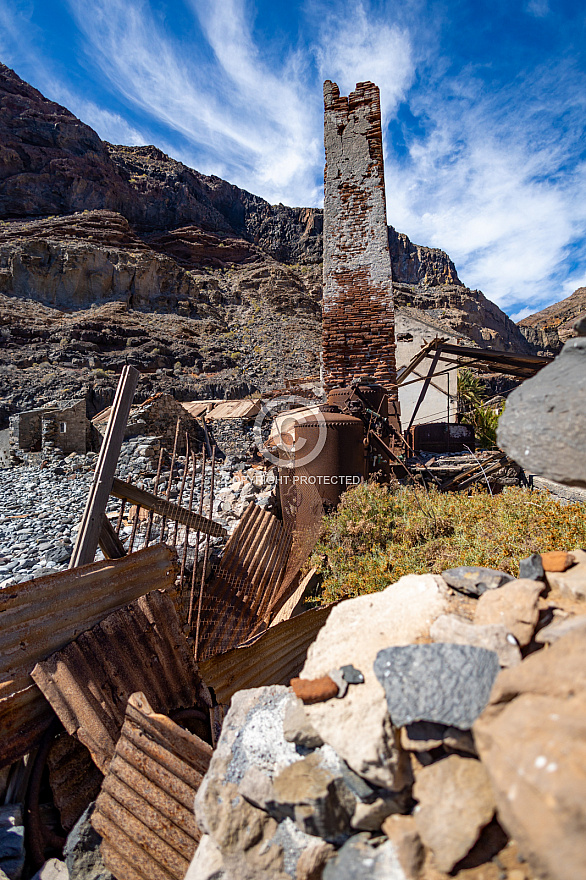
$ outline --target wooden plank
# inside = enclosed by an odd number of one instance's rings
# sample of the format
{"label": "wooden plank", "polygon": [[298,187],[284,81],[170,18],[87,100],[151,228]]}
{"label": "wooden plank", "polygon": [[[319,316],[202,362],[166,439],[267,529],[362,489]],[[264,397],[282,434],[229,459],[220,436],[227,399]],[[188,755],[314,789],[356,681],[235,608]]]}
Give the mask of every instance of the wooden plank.
{"label": "wooden plank", "polygon": [[94,559],[103,525],[103,519],[123,440],[129,413],[140,373],[131,366],[125,366],[121,374],[106,431],[100,451],[92,484],[88,497],[80,528],[70,563],[69,568],[91,563]]}
{"label": "wooden plank", "polygon": [[125,557],[126,551],[117,533],[106,516],[104,515],[101,529],[99,537],[99,545],[106,559],[115,559]]}
{"label": "wooden plank", "polygon": [[218,523],[190,511],[160,497],[152,494],[129,483],[113,478],[110,492],[113,496],[147,509],[167,518],[200,531],[213,537],[222,537],[227,534],[226,529]]}

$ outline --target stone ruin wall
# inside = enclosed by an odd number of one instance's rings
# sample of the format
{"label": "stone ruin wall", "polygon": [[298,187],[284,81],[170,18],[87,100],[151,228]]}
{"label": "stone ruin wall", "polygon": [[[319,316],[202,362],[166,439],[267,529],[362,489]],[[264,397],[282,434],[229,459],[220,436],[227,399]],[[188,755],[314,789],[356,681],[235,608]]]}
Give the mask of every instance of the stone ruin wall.
{"label": "stone ruin wall", "polygon": [[324,382],[326,389],[348,385],[355,377],[372,376],[389,391],[390,402],[397,399],[395,349],[393,292],[386,215],[379,88],[369,82],[359,83],[349,97],[341,97],[337,84],[327,80],[324,85],[324,136],[326,153],[324,215],[324,285],[323,356]]}

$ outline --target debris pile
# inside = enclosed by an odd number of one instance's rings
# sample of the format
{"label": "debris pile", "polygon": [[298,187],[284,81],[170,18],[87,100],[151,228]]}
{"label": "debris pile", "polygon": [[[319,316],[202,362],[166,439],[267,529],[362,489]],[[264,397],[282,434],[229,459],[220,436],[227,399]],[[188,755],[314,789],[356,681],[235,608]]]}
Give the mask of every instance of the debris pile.
{"label": "debris pile", "polygon": [[348,879],[437,880],[448,877],[524,880],[539,877],[573,880],[586,876],[583,843],[586,826],[586,751],[586,552],[578,551],[531,556],[522,562],[522,578],[483,568],[465,567],[434,575],[409,575],[380,592],[347,600],[334,607],[310,647],[302,671],[286,686],[267,686],[235,692],[208,770],[196,797],[195,815],[204,834],[187,875],[188,880],[344,880]]}

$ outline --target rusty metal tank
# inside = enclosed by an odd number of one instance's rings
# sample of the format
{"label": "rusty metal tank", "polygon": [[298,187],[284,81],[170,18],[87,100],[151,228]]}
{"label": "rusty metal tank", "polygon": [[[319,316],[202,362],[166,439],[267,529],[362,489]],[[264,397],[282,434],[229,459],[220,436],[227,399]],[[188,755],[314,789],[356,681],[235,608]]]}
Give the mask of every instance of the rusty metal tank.
{"label": "rusty metal tank", "polygon": [[351,409],[355,406],[359,406],[364,403],[367,407],[386,419],[388,416],[388,394],[382,386],[377,384],[357,384],[359,385],[336,388],[332,389],[328,394],[327,403],[338,407],[342,410]]}
{"label": "rusty metal tank", "polygon": [[302,493],[305,486],[308,492],[317,491],[326,509],[337,505],[340,495],[345,489],[362,481],[365,475],[364,425],[360,419],[341,413],[335,406],[325,405],[306,407],[280,414],[275,420],[272,437],[280,436],[281,463],[279,468],[281,495],[286,494],[293,488]]}

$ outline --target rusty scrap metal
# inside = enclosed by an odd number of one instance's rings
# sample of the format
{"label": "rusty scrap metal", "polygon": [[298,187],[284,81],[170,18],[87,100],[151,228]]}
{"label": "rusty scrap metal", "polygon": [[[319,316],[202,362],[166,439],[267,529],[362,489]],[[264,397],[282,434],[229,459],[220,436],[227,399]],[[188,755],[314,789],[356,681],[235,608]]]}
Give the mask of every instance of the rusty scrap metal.
{"label": "rusty scrap metal", "polygon": [[5,766],[28,752],[38,742],[54,714],[30,677],[34,665],[66,645],[84,631],[92,627],[111,613],[152,589],[173,589],[177,572],[176,555],[164,545],[158,545],[117,560],[107,560],[29,581],[0,591],[0,731],[0,767]]}
{"label": "rusty scrap metal", "polygon": [[198,528],[205,534],[209,534],[213,537],[224,537],[227,533],[223,526],[205,517],[201,517],[173,503],[133,485],[114,478],[112,485],[111,495],[128,501],[143,508],[151,510],[155,513],[193,528]]}
{"label": "rusty scrap metal", "polygon": [[[199,527],[196,534],[195,551],[191,580],[191,585],[189,601],[188,618],[188,624],[191,628],[192,623],[195,592],[195,587],[199,557],[200,528]],[[206,460],[206,452],[207,448],[204,444],[202,451],[202,463],[199,505],[198,516],[202,518],[203,510]]]}
{"label": "rusty scrap metal", "polygon": [[48,846],[61,850],[65,842],[65,838],[57,837],[43,826],[39,806],[39,798],[41,787],[43,770],[54,738],[61,725],[55,718],[45,733],[34,758],[25,803],[25,821],[27,852],[35,871],[41,868],[45,861],[45,851]]}
{"label": "rusty scrap metal", "polygon": [[210,707],[211,698],[202,682],[190,652],[171,598],[164,592],[154,591],[110,615],[99,624],[35,667],[31,675],[62,722],[68,733],[73,734],[87,747],[100,770],[106,773],[123,722],[126,703],[130,695],[140,688],[158,711],[168,712],[176,708]]}
{"label": "rusty scrap metal", "polygon": [[[177,447],[180,428],[181,423],[179,417],[176,423],[176,427],[171,461],[170,465],[169,476],[165,498],[166,502],[169,502],[172,487],[173,477],[177,453]],[[162,543],[164,539],[167,517],[164,513],[161,522],[161,526],[159,539]]]}
{"label": "rusty scrap metal", "polygon": [[[154,483],[153,492],[154,496],[157,496],[164,453],[164,449],[160,448],[157,469]],[[154,514],[152,509],[150,509],[148,515],[146,531],[144,542],[145,547],[149,545]],[[123,497],[122,502],[124,503],[125,499]],[[126,482],[130,483],[130,479]]]}
{"label": "rusty scrap metal", "polygon": [[117,877],[127,880],[183,880],[201,835],[196,823],[193,810],[194,798],[211,759],[212,748],[197,736],[184,730],[164,715],[155,714],[143,693],[134,693],[129,699],[122,731],[91,820],[94,828],[102,836],[101,851],[107,868]]}
{"label": "rusty scrap metal", "polygon": [[206,588],[202,603],[198,658],[206,658],[235,647],[266,627],[275,600],[281,595],[279,589],[291,548],[292,538],[278,519],[252,502],[228,541],[220,562]]}
{"label": "rusty scrap metal", "polygon": [[309,610],[271,627],[247,646],[242,646],[200,662],[199,669],[206,684],[213,688],[219,704],[227,704],[237,690],[273,684],[288,684],[291,678],[297,676],[303,667],[308,649],[325,623],[334,605]]}

